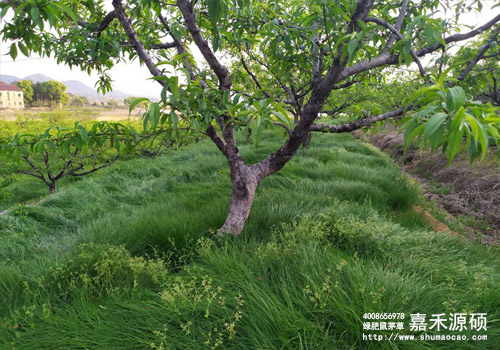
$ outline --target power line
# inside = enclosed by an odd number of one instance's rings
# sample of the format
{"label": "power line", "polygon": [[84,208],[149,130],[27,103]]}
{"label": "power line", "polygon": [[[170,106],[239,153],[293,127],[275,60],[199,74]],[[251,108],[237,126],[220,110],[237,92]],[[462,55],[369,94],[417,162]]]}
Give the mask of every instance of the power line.
{"label": "power line", "polygon": [[45,57],[41,57],[39,58],[32,58],[20,59],[13,61],[15,60],[9,61],[0,61],[0,64],[13,63],[21,62],[24,61],[39,60],[44,59],[48,59]]}

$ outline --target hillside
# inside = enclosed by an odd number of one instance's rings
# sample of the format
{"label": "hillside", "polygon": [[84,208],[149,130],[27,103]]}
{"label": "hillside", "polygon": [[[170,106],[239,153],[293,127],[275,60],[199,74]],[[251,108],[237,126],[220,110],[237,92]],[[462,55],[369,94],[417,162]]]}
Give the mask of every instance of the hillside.
{"label": "hillside", "polygon": [[33,82],[44,82],[48,81],[55,80],[55,79],[49,77],[42,74],[34,74],[32,75],[27,76],[22,80],[29,80]]}
{"label": "hillside", "polygon": [[75,95],[80,96],[94,97],[98,95],[97,94],[96,90],[91,88],[77,80],[69,80],[62,83],[66,85],[67,91]]}
{"label": "hillside", "polygon": [[[66,182],[56,194],[46,197],[44,185],[29,179],[8,186],[9,202],[23,196],[25,205],[16,206],[0,215],[0,348],[6,349],[262,349],[497,349],[499,333],[500,301],[497,294],[500,287],[500,256],[498,250],[431,230],[412,209],[415,204],[426,205],[422,194],[385,155],[372,147],[345,135],[315,135],[310,150],[304,150],[279,173],[263,180],[242,238],[213,241],[213,233],[224,221],[230,194],[229,173],[226,160],[208,140],[193,144],[154,160],[133,160],[120,163],[94,176]],[[483,312],[488,314],[487,341],[392,341],[376,342],[363,340],[363,314],[371,312],[401,312],[406,314],[404,334],[422,334],[408,331],[409,313]],[[278,133],[268,133],[258,148],[241,139],[243,157],[256,162],[278,146]],[[389,337],[393,330],[378,332]],[[460,334],[472,335],[467,329]]]}
{"label": "hillside", "polygon": [[8,75],[0,74],[0,81],[1,81],[7,84],[10,84],[16,81],[23,80],[14,76]]}

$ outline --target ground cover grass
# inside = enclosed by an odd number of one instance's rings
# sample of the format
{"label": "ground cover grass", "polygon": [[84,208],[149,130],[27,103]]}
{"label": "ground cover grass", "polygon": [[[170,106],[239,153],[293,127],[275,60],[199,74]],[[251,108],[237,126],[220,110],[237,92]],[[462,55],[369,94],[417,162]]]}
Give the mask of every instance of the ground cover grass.
{"label": "ground cover grass", "polygon": [[78,120],[82,121],[97,120],[115,121],[126,120],[130,117],[133,119],[140,116],[144,111],[140,108],[136,108],[130,115],[129,112],[128,107],[123,106],[122,108],[110,108],[91,106],[80,107],[72,106],[65,106],[63,109],[57,108],[39,107],[22,110],[14,110],[4,109],[0,110],[0,120],[9,121],[21,120],[24,121],[32,119],[39,120],[46,120],[57,123],[63,123],[68,120]]}
{"label": "ground cover grass", "polygon": [[[346,135],[315,135],[310,150],[304,150],[279,173],[262,181],[247,225],[241,237],[213,242],[213,233],[224,221],[231,193],[226,161],[209,141],[205,141],[167,152],[165,156],[152,160],[134,160],[123,162],[87,178],[66,180],[54,195],[44,197],[35,190],[39,184],[28,179],[7,186],[11,210],[0,218],[0,349],[399,349],[441,348],[446,349],[498,349],[500,308],[500,259],[498,250],[430,231],[411,207],[421,199],[418,190],[410,184],[388,157]],[[362,315],[367,312],[405,312],[407,330],[409,313],[483,312],[488,314],[488,341],[476,342],[428,341],[370,342],[362,339]],[[259,147],[247,143],[241,148],[247,160],[257,161],[279,145],[276,133],[267,133]],[[21,199],[25,205],[14,206]]]}

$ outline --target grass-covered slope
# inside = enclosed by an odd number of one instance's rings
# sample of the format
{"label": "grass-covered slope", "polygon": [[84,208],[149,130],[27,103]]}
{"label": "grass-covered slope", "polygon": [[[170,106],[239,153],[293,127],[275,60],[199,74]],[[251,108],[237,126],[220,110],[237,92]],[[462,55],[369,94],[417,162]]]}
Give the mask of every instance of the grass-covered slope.
{"label": "grass-covered slope", "polygon": [[[241,237],[213,243],[212,234],[224,221],[230,194],[227,163],[209,141],[191,145],[155,160],[137,160],[124,162],[91,177],[65,183],[56,194],[13,209],[0,217],[0,349],[372,349],[419,349],[426,347],[457,349],[497,349],[500,332],[500,258],[498,251],[427,230],[411,209],[420,196],[385,155],[345,135],[315,135],[311,148],[303,151],[280,172],[262,181],[246,228]],[[409,313],[488,312],[488,341],[475,342],[367,341],[362,339],[362,317],[365,312],[405,312],[407,335]],[[260,147],[247,145],[242,148],[246,159],[256,162],[280,144],[269,140],[276,134],[268,134]],[[29,199],[29,194],[16,191],[20,185],[13,184],[11,202]],[[22,184],[38,197],[38,183],[27,181]]]}

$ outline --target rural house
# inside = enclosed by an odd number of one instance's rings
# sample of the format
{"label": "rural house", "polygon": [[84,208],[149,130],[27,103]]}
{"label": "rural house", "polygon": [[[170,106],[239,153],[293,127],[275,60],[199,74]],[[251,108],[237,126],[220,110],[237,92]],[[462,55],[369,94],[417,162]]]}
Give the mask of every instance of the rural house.
{"label": "rural house", "polygon": [[0,81],[0,109],[3,108],[20,109],[24,109],[24,98],[22,89],[15,85],[10,85]]}

